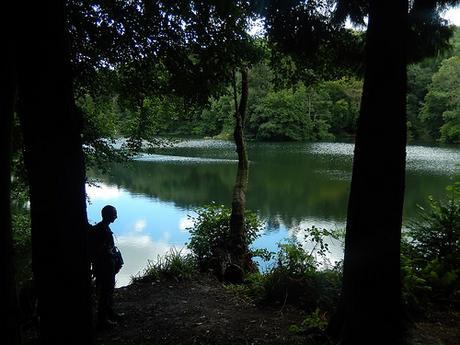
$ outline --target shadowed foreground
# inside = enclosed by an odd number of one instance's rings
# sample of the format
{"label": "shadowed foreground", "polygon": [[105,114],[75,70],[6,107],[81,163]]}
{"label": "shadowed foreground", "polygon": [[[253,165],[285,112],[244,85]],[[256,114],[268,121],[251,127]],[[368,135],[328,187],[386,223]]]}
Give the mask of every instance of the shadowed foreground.
{"label": "shadowed foreground", "polygon": [[202,278],[206,280],[177,283],[173,281],[157,283],[136,283],[127,287],[118,289],[115,294],[115,302],[117,311],[126,314],[117,329],[102,331],[98,333],[98,344],[160,344],[164,345],[197,344],[317,344],[313,340],[307,343],[304,337],[297,336],[289,333],[288,329],[290,325],[295,323],[299,324],[302,320],[302,314],[297,310],[290,310],[285,307],[280,313],[281,306],[277,308],[263,309],[256,306],[249,301],[238,297],[233,293],[224,289],[221,284],[210,278]]}
{"label": "shadowed foreground", "polygon": [[[291,325],[299,325],[306,316],[302,310],[287,305],[266,307],[257,306],[248,299],[240,297],[235,292],[225,288],[216,280],[210,277],[200,276],[198,280],[179,282],[174,280],[157,282],[138,282],[126,287],[115,289],[115,305],[117,311],[125,315],[116,328],[97,332],[96,345],[146,344],[159,345],[180,345],[185,344],[214,345],[261,345],[265,344],[276,345],[280,344],[295,345],[328,345],[326,336],[319,334],[294,334],[288,331]],[[416,322],[409,345],[457,345],[460,338],[460,313],[449,308],[431,312],[422,320]],[[36,331],[32,327],[26,333],[26,345],[37,345]]]}
{"label": "shadowed foreground", "polygon": [[[178,283],[174,281],[155,283],[138,283],[115,290],[115,301],[117,310],[125,314],[117,329],[98,332],[97,344],[158,344],[165,345],[196,344],[217,344],[221,345],[248,344],[296,344],[311,345],[328,343],[320,334],[298,335],[289,332],[289,326],[295,324],[299,326],[306,315],[303,311],[288,306],[260,307],[228,290],[212,278],[200,277],[199,281],[191,281]],[[449,345],[457,345],[460,338],[460,316],[457,311],[432,312],[425,320],[416,323],[410,345],[424,344]]]}

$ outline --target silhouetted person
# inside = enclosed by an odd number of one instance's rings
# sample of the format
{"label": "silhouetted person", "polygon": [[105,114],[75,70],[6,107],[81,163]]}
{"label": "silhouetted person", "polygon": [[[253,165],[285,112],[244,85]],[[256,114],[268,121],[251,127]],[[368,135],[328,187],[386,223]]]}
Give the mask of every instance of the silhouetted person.
{"label": "silhouetted person", "polygon": [[116,274],[114,258],[113,254],[115,249],[113,234],[109,226],[109,224],[114,222],[117,217],[117,212],[114,206],[108,205],[101,209],[102,221],[94,226],[94,244],[95,248],[94,267],[98,297],[98,305],[97,328],[108,328],[114,326],[121,315],[115,313],[113,309],[113,296],[115,285],[115,274]]}

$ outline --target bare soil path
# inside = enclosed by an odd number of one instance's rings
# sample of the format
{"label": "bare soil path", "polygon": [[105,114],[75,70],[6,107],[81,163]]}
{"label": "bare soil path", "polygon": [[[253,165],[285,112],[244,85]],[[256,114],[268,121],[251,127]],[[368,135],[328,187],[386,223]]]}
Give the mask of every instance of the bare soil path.
{"label": "bare soil path", "polygon": [[[305,337],[292,334],[288,330],[290,325],[301,322],[302,316],[298,310],[276,308],[261,308],[227,290],[219,283],[211,278],[203,278],[199,281],[148,283],[136,283],[124,288],[117,289],[115,296],[115,302],[117,311],[124,314],[123,318],[115,328],[98,332],[97,344],[159,344],[163,345],[208,344],[224,345],[229,344],[255,344],[307,344]],[[315,344],[312,338],[310,343]]]}

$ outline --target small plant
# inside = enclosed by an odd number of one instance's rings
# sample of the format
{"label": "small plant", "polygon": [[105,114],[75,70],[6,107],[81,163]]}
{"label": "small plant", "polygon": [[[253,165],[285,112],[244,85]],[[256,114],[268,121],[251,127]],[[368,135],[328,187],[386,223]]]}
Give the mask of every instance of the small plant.
{"label": "small plant", "polygon": [[323,262],[327,262],[327,255],[329,252],[329,245],[326,241],[326,238],[337,240],[341,240],[344,236],[343,230],[330,230],[323,228],[318,228],[313,226],[304,230],[304,238],[306,242],[312,242],[314,245],[309,255],[318,258]]}
{"label": "small plant", "polygon": [[296,334],[309,332],[308,333],[319,331],[322,332],[326,329],[328,322],[327,313],[322,311],[318,308],[317,308],[305,318],[300,325],[292,325],[289,327],[289,331]]}
{"label": "small plant", "polygon": [[147,267],[144,270],[139,276],[135,276],[131,278],[133,283],[136,282],[148,282],[159,281],[163,279],[172,279],[179,281],[190,280],[197,272],[196,262],[193,256],[189,254],[184,255],[182,252],[174,248],[171,248],[170,252],[162,257],[159,256],[156,262],[148,261]]}
{"label": "small plant", "polygon": [[265,294],[265,286],[264,288],[265,280],[265,275],[259,272],[247,274],[244,279],[243,284],[230,284],[224,285],[226,289],[232,292],[240,298],[243,299],[248,299],[254,302],[258,302],[262,301]]}
{"label": "small plant", "polygon": [[304,250],[301,244],[297,241],[292,240],[288,242],[278,245],[280,250],[277,255],[277,264],[276,269],[284,270],[291,275],[295,276],[304,274],[304,273],[313,271],[316,267],[316,261],[314,256]]}

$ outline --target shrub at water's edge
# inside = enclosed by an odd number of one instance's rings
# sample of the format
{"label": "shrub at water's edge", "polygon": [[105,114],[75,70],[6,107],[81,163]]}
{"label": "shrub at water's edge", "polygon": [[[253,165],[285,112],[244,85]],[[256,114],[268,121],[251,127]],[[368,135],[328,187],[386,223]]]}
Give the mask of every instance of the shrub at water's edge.
{"label": "shrub at water's edge", "polygon": [[[264,273],[256,273],[248,275],[242,285],[229,288],[247,296],[260,303],[280,305],[282,309],[287,304],[299,306],[307,312],[315,312],[317,309],[322,312],[328,312],[332,311],[337,302],[338,295],[340,290],[341,274],[341,262],[330,265],[324,265],[326,255],[328,251],[325,241],[326,236],[330,237],[333,233],[324,229],[314,228],[303,230],[308,238],[315,244],[313,250],[306,250],[298,240],[292,239],[278,245],[278,253],[270,253],[268,259],[265,251],[266,259],[273,261],[272,266]],[[319,233],[324,234],[319,237]]]}
{"label": "shrub at water's edge", "polygon": [[447,188],[447,198],[443,200],[436,200],[429,196],[429,209],[420,208],[420,215],[419,219],[411,223],[402,243],[402,255],[401,259],[402,265],[403,295],[408,308],[413,311],[420,311],[431,307],[435,304],[447,306],[460,306],[460,184],[458,180],[452,185]]}
{"label": "shrub at water's edge", "polygon": [[[232,255],[230,224],[231,209],[224,206],[213,203],[196,210],[197,216],[191,220],[194,222],[192,227],[188,229],[190,232],[190,240],[187,246],[192,252],[194,257],[201,272],[210,272],[215,275],[221,280],[226,280],[226,276],[230,274],[235,265],[232,261]],[[262,227],[262,223],[255,213],[249,210],[245,210],[245,245],[248,249],[259,234]]]}

